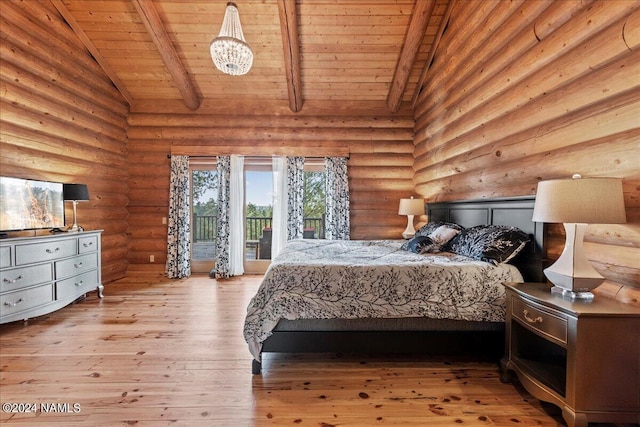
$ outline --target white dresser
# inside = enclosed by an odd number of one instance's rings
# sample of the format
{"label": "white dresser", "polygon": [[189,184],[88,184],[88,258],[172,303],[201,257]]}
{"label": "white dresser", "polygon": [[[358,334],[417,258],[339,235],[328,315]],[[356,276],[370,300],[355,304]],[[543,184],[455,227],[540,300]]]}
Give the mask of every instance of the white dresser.
{"label": "white dresser", "polygon": [[0,323],[22,320],[52,312],[65,306],[92,290],[96,290],[101,298],[103,289],[101,282],[101,230],[74,233],[63,233],[44,236],[9,238],[0,240]]}

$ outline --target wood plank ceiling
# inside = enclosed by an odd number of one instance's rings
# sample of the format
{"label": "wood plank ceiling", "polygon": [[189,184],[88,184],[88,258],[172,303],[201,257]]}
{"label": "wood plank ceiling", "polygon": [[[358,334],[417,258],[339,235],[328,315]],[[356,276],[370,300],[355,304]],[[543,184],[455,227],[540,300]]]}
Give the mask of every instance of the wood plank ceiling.
{"label": "wood plank ceiling", "polygon": [[343,103],[380,103],[392,111],[413,103],[425,78],[427,68],[445,24],[450,0],[236,0],[245,37],[254,52],[253,68],[245,76],[228,76],[216,69],[208,53],[211,40],[218,35],[226,6],[226,0],[51,0],[54,6],[76,32],[84,45],[107,73],[134,110],[137,106],[180,101],[191,110],[196,110],[206,103],[212,105],[231,99],[237,105],[266,101],[286,103],[293,112],[301,110],[306,102],[329,105]]}

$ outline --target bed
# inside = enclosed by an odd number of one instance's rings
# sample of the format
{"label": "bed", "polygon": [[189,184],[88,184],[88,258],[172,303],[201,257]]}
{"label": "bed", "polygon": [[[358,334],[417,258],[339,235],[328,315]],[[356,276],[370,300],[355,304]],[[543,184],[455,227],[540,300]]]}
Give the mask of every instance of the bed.
{"label": "bed", "polygon": [[417,254],[401,249],[403,240],[365,241],[328,241],[296,240],[288,243],[269,268],[257,293],[249,304],[244,330],[245,339],[253,356],[252,373],[261,373],[262,354],[269,352],[301,353],[312,352],[402,353],[429,353],[441,348],[450,351],[468,351],[469,344],[495,350],[496,359],[502,355],[504,339],[504,281],[542,281],[542,263],[544,252],[544,235],[543,224],[531,222],[534,196],[523,197],[474,201],[430,203],[427,207],[428,221],[459,225],[466,228],[482,225],[496,225],[516,227],[526,234],[528,242],[513,260],[496,265],[454,253]]}

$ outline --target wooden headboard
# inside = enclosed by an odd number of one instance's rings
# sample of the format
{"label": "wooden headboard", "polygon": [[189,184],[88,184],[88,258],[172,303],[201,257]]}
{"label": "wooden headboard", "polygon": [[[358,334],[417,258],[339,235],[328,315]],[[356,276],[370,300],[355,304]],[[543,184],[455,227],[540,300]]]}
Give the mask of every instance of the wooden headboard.
{"label": "wooden headboard", "polygon": [[546,280],[543,273],[543,261],[546,255],[546,248],[544,242],[545,232],[543,223],[533,222],[532,218],[535,196],[523,196],[519,197],[492,199],[428,203],[427,210],[429,221],[444,221],[458,223],[466,228],[478,225],[504,225],[517,227],[530,235],[531,241],[527,246],[511,263],[517,266],[523,275],[526,281],[544,282]]}

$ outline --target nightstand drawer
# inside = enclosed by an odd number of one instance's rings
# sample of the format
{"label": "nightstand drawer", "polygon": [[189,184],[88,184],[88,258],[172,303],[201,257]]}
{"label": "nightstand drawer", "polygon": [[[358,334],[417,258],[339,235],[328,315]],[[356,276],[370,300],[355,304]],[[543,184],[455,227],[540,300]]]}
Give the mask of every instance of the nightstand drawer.
{"label": "nightstand drawer", "polygon": [[518,319],[524,325],[533,330],[552,338],[565,344],[567,343],[567,319],[557,316],[541,308],[520,299],[516,297],[512,297],[512,301],[513,307],[512,316]]}

